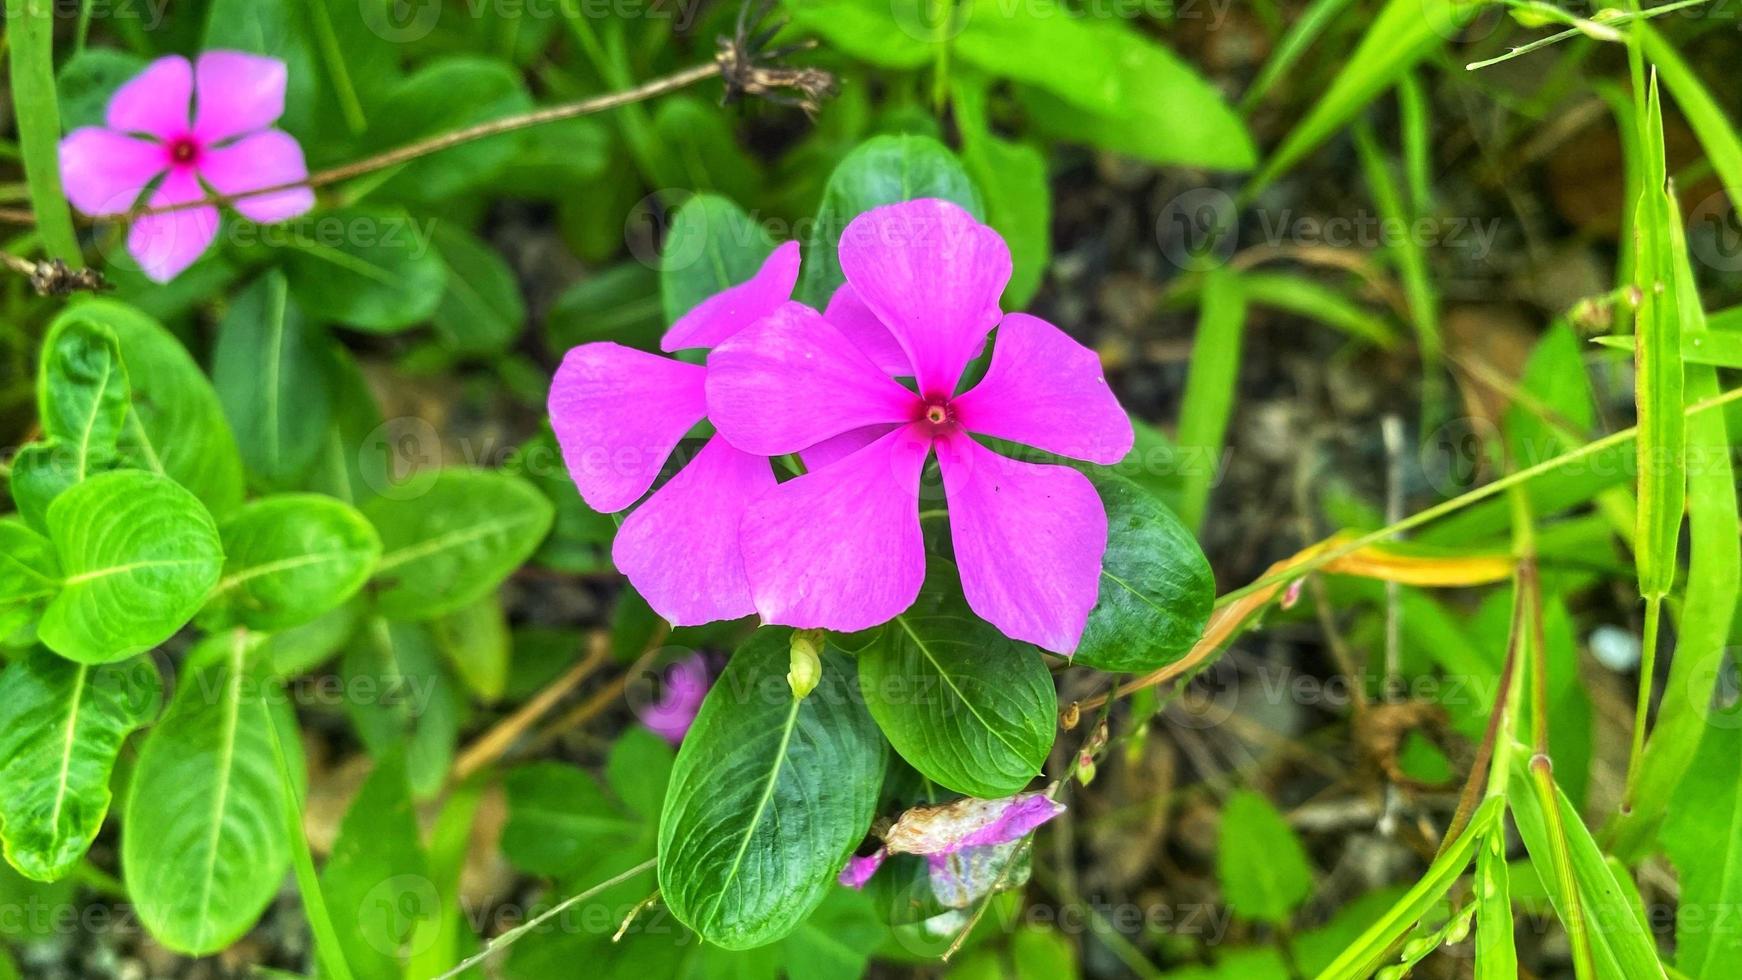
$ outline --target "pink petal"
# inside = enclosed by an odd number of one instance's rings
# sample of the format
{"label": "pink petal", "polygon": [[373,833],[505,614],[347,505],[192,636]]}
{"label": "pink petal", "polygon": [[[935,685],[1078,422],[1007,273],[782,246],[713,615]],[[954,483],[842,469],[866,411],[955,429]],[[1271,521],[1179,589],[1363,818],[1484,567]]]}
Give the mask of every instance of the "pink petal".
{"label": "pink petal", "polygon": [[67,135],[59,144],[59,160],[63,183],[69,202],[82,213],[95,216],[121,214],[131,209],[149,183],[168,168],[169,161],[162,145],[98,127],[82,127]]}
{"label": "pink petal", "polygon": [[568,352],[554,377],[546,408],[570,474],[586,504],[598,511],[609,514],[631,505],[649,489],[677,442],[705,416],[704,368],[608,342],[581,345]]}
{"label": "pink petal", "polygon": [[708,360],[707,392],[709,416],[722,434],[742,451],[768,456],[801,451],[849,430],[872,424],[910,421],[920,409],[916,396],[886,375],[815,311],[799,303],[788,303],[714,349]]}
{"label": "pink petal", "polygon": [[886,859],[887,851],[881,848],[868,855],[851,857],[838,876],[838,881],[841,885],[857,890],[862,889]]}
{"label": "pink petal", "polygon": [[851,285],[843,283],[832,296],[823,316],[885,373],[897,377],[912,376],[914,372],[906,354],[889,330],[853,291]]}
{"label": "pink petal", "polygon": [[972,432],[1010,440],[1069,457],[1104,464],[1116,463],[1130,451],[1134,438],[1132,425],[1106,383],[1098,356],[1051,324],[1027,314],[1012,313],[1001,322],[990,367],[982,380],[972,389],[954,400],[953,406],[960,425]]}
{"label": "pink petal", "polygon": [[1018,795],[998,802],[1002,804],[984,825],[968,832],[953,849],[1004,844],[1020,840],[1042,825],[1064,812],[1065,806],[1040,793]]}
{"label": "pink petal", "polygon": [[739,452],[716,434],[688,464],[625,520],[613,545],[613,560],[655,611],[676,627],[742,618],[755,612],[739,546],[739,525],[749,504],[777,485],[768,459]]}
{"label": "pink petal", "polygon": [[196,65],[197,97],[194,132],[203,143],[210,144],[270,127],[284,112],[288,68],[280,59],[236,51],[203,52]]}
{"label": "pink petal", "polygon": [[[233,197],[256,189],[276,186],[306,179],[308,174],[302,151],[297,140],[281,130],[272,129],[246,136],[229,145],[207,150],[199,163],[200,175],[222,194]],[[301,187],[235,200],[234,207],[244,216],[258,223],[270,223],[294,217],[310,210],[316,201],[311,188]]]}
{"label": "pink petal", "polygon": [[680,744],[692,724],[713,681],[705,656],[697,653],[671,664],[664,673],[659,698],[654,704],[637,707],[637,714],[642,723],[659,736],[674,745]]}
{"label": "pink petal", "polygon": [[860,215],[847,225],[840,242],[839,257],[846,279],[863,302],[892,333],[912,364],[922,393],[930,398],[953,395],[963,369],[1000,316],[998,300],[1012,272],[1010,252],[1000,236],[955,204],[934,198],[879,207]]}
{"label": "pink petal", "polygon": [[755,602],[766,623],[854,632],[885,622],[912,605],[925,575],[925,557],[918,511],[918,484],[930,438],[911,425],[895,431],[838,463],[776,486],[751,505],[742,524],[741,544]]}
{"label": "pink petal", "polygon": [[917,805],[902,813],[883,835],[889,853],[905,853],[932,856],[948,855],[969,848],[996,846],[1017,841],[1065,811],[1065,807],[1040,792],[1030,792],[993,800],[965,797],[941,804]]}
{"label": "pink petal", "polygon": [[188,135],[193,87],[193,71],[187,59],[178,55],[170,55],[154,61],[133,78],[119,87],[107,107],[106,119],[109,129],[131,133],[143,133],[167,140]]}
{"label": "pink petal", "polygon": [[897,423],[883,423],[847,431],[803,450],[799,455],[807,471],[814,471],[849,456],[899,427]]}
{"label": "pink petal", "polygon": [[800,266],[800,247],[795,240],[778,246],[750,279],[730,287],[704,300],[676,321],[661,339],[661,349],[670,352],[686,349],[712,348],[756,321],[772,313],[788,300],[798,277]]}
{"label": "pink petal", "polygon": [[[168,282],[198,259],[205,251],[216,235],[219,217],[216,207],[201,205],[142,217],[133,223],[128,236],[128,250],[148,277],[159,283]],[[199,200],[207,195],[191,169],[177,168],[171,170],[148,201],[149,207],[156,208]]]}
{"label": "pink petal", "polygon": [[974,612],[1013,639],[1032,642],[1051,652],[1069,655],[1077,646],[1088,614],[1097,601],[1101,562],[1108,537],[1105,510],[1092,484],[1082,473],[1065,466],[1035,464],[1009,459],[985,448],[959,430],[939,441],[937,448],[948,501],[952,539],[966,599]]}

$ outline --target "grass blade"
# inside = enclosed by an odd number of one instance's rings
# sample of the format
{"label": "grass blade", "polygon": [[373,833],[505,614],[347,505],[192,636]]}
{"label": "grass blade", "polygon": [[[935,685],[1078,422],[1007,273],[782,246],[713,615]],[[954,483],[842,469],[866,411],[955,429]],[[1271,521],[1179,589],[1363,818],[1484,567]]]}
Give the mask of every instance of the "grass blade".
{"label": "grass blade", "polygon": [[1217,476],[1227,425],[1232,411],[1239,364],[1245,312],[1245,299],[1239,275],[1224,266],[1206,274],[1201,304],[1178,427],[1178,446],[1199,462],[1183,475],[1179,516],[1186,526],[1196,531],[1204,518],[1210,488]]}
{"label": "grass blade", "polygon": [[6,32],[11,46],[10,82],[21,151],[31,203],[40,237],[48,254],[77,269],[83,263],[58,168],[58,143],[61,132],[53,59],[54,3],[50,0],[21,0],[8,7],[10,29]]}

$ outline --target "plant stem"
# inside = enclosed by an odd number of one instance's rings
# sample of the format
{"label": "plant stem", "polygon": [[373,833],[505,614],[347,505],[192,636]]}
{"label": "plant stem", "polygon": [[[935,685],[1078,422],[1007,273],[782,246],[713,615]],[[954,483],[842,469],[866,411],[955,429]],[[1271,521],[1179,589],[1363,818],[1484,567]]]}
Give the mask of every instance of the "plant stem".
{"label": "plant stem", "polygon": [[1636,707],[1622,807],[1624,813],[1630,810],[1640,774],[1640,765],[1643,755],[1651,697],[1654,686],[1655,663],[1660,627],[1662,595],[1645,596],[1644,621]]}
{"label": "plant stem", "polygon": [[7,9],[13,16],[9,33],[11,46],[10,78],[21,152],[33,211],[47,253],[78,269],[81,257],[69,207],[65,197],[58,167],[58,147],[60,124],[53,60],[53,0],[21,0]]}
{"label": "plant stem", "polygon": [[622,883],[654,868],[658,858],[652,858],[553,906],[549,909],[492,940],[480,951],[433,980],[450,980],[482,962],[495,953],[516,941],[523,935],[576,904],[586,900],[609,888]]}

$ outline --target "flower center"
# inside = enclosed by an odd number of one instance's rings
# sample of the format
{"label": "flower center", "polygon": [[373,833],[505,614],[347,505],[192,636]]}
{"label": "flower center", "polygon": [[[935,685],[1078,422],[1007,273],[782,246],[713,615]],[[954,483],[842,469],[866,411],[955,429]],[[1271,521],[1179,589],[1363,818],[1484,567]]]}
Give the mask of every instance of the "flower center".
{"label": "flower center", "polygon": [[172,162],[179,165],[185,165],[193,163],[198,154],[198,146],[191,137],[183,136],[171,140],[168,145],[168,153]]}
{"label": "flower center", "polygon": [[919,418],[928,423],[935,430],[943,430],[954,425],[955,419],[953,408],[947,398],[934,398],[925,400]]}

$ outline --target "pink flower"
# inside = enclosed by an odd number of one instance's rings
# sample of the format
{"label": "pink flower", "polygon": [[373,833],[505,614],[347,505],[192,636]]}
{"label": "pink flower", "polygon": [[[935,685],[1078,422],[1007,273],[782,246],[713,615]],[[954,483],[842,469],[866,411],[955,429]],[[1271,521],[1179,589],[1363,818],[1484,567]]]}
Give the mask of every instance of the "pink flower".
{"label": "pink flower", "polygon": [[[95,217],[128,213],[155,181],[147,206],[154,208],[201,200],[211,191],[230,196],[307,179],[307,170],[299,143],[287,133],[270,127],[283,113],[288,70],[278,59],[233,51],[211,51],[200,55],[195,66],[179,54],[158,59],[118,89],[107,107],[106,127],[82,127],[65,136],[60,145],[60,165],[68,198],[79,211]],[[133,223],[128,236],[128,249],[151,279],[165,283],[197,260],[214,239],[220,217],[216,208],[204,205],[143,217]],[[315,201],[310,188],[297,188],[241,198],[234,207],[247,218],[263,223],[285,220],[308,211]]]}
{"label": "pink flower", "polygon": [[696,653],[670,664],[663,672],[657,699],[651,704],[638,709],[637,714],[644,725],[674,746],[680,744],[696,717],[714,678],[704,654]]}
{"label": "pink flower", "polygon": [[[1089,479],[1073,468],[1017,461],[990,451],[973,436],[996,437],[1067,457],[1105,464],[1121,459],[1133,445],[1133,427],[1105,383],[1096,354],[1033,315],[1001,313],[997,303],[1012,270],[1009,252],[999,235],[948,201],[920,199],[860,214],[844,231],[838,254],[848,284],[824,316],[793,302],[720,344],[708,359],[707,412],[725,439],[742,452],[772,456],[825,444],[806,456],[812,472],[772,488],[747,508],[741,533],[743,560],[756,610],[770,623],[853,632],[883,623],[911,606],[923,583],[926,561],[917,502],[923,466],[934,449],[940,464],[955,555],[967,600],[974,612],[1011,636],[1063,654],[1075,649],[1096,596],[1108,528],[1104,508]],[[892,336],[918,392],[897,383],[869,350],[878,323]],[[999,334],[987,374],[972,389],[958,394],[964,370],[995,325]]]}
{"label": "pink flower", "polygon": [[[704,367],[605,342],[581,345],[568,352],[554,377],[547,408],[566,466],[584,501],[595,510],[611,514],[631,506],[649,490],[680,440],[705,418]],[[744,617],[755,612],[738,547],[738,529],[745,505],[776,484],[768,459],[737,450],[716,434],[693,459],[624,521],[613,544],[613,561],[661,616],[677,626]],[[796,241],[778,247],[752,278],[709,298],[674,323],[660,342],[665,351],[711,347],[785,303],[797,278],[800,264]]]}
{"label": "pink flower", "polygon": [[913,854],[925,857],[933,892],[945,906],[963,908],[982,895],[998,877],[1002,864],[1012,858],[1014,846],[1039,827],[1064,812],[1065,807],[1039,791],[996,800],[965,798],[934,806],[916,806],[903,813],[883,836],[885,843],[872,854],[852,856],[837,878],[841,885],[862,889],[890,854]]}

